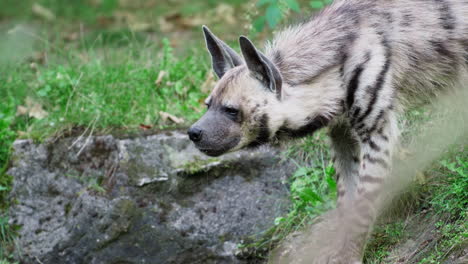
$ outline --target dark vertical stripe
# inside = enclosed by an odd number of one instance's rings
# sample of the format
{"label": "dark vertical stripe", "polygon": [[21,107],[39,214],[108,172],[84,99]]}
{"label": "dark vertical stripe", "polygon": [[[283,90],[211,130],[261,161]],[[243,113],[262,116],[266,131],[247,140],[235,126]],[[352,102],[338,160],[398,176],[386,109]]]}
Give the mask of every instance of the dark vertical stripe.
{"label": "dark vertical stripe", "polygon": [[385,83],[388,71],[389,71],[391,62],[391,51],[386,39],[384,38],[382,41],[382,45],[384,46],[385,50],[385,62],[382,70],[379,74],[376,81],[375,85],[373,87],[369,87],[371,91],[371,99],[367,108],[366,112],[361,116],[358,118],[357,123],[361,122],[371,113],[379,95],[379,93],[382,89]]}
{"label": "dark vertical stripe", "polygon": [[358,65],[354,70],[347,89],[347,96],[346,101],[348,109],[352,109],[351,108],[354,103],[355,99],[355,94],[359,86],[359,84],[360,78],[365,66],[369,60],[370,58],[370,54],[371,53],[367,52],[365,57],[365,61]]}
{"label": "dark vertical stripe", "polygon": [[369,139],[369,144],[370,148],[374,150],[375,151],[379,152],[381,149],[373,140]]}
{"label": "dark vertical stripe", "polygon": [[368,131],[369,134],[372,134],[378,127],[378,125],[380,121],[383,117],[385,113],[385,110],[380,110],[379,114],[378,115],[375,120],[375,121],[373,125]]}
{"label": "dark vertical stripe", "polygon": [[363,69],[363,65],[359,65],[354,71],[351,79],[348,86],[348,92],[346,100],[347,105],[348,109],[350,109],[354,103],[355,98],[355,94],[359,85],[359,79],[362,73]]}
{"label": "dark vertical stripe", "polygon": [[442,28],[449,31],[455,29],[456,24],[456,20],[453,14],[452,9],[449,2],[445,0],[435,0],[437,6],[440,13],[440,17],[441,23]]}

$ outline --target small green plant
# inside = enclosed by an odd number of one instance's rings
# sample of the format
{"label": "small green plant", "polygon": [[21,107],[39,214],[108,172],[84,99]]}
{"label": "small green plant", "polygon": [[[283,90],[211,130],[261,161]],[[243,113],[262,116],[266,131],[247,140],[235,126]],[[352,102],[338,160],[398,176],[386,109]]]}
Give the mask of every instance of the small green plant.
{"label": "small green plant", "polygon": [[276,218],[274,222],[275,226],[263,234],[261,239],[254,239],[255,242],[244,244],[240,246],[242,250],[261,257],[266,257],[268,250],[272,248],[293,232],[299,230],[312,222],[314,218],[334,207],[336,202],[336,183],[334,179],[335,173],[333,164],[327,162],[329,155],[329,148],[324,142],[325,134],[320,132],[315,135],[308,137],[302,140],[297,144],[290,146],[284,154],[284,158],[291,159],[297,164],[297,168],[289,180],[290,189],[291,205],[289,213],[284,216]]}
{"label": "small green plant", "polygon": [[105,188],[103,187],[102,186],[102,181],[101,183],[100,179],[95,178],[91,178],[89,181],[88,186],[89,189],[97,193],[101,194],[105,194],[106,192]]}
{"label": "small green plant", "polygon": [[[91,50],[87,52],[94,58],[84,63],[78,60],[57,63],[51,62],[46,66],[40,68],[36,75],[24,74],[20,71],[14,72],[0,89],[0,95],[17,96],[9,109],[15,109],[19,105],[26,105],[28,100],[42,107],[46,114],[42,119],[23,117],[15,117],[15,112],[11,113],[12,121],[7,120],[0,123],[0,137],[9,139],[14,138],[10,125],[22,118],[27,120],[27,126],[23,128],[28,136],[43,138],[69,127],[94,127],[99,131],[103,129],[139,129],[140,124],[158,128],[165,128],[183,124],[163,119],[161,112],[170,114],[189,122],[198,118],[204,110],[203,100],[207,94],[199,89],[207,78],[208,66],[201,62],[198,56],[192,55],[182,59],[176,58],[167,38],[162,44],[145,47],[145,52],[156,53],[151,55],[141,52],[138,46],[128,54],[122,54],[118,51],[108,51],[105,59]],[[11,140],[1,140],[0,160],[4,161],[8,151]],[[27,92],[15,94],[15,91],[20,91],[24,87],[31,87]],[[70,56],[78,56],[72,52]],[[150,63],[148,57],[153,57]],[[0,76],[0,82],[5,78]]]}
{"label": "small green plant", "polygon": [[1,260],[0,258],[0,264],[18,264],[18,262],[11,262],[7,260],[3,259],[5,260]]}
{"label": "small green plant", "polygon": [[192,174],[203,172],[208,169],[207,166],[211,163],[215,163],[220,161],[220,159],[218,158],[210,158],[205,160],[199,159],[195,159],[195,160],[191,162],[185,163],[180,167],[185,173]]}
{"label": "small green plant", "polygon": [[[373,232],[371,242],[367,245],[366,252],[364,259],[369,262],[376,263],[382,263],[386,257],[388,257],[390,253],[392,248],[404,238],[405,232],[405,225],[403,221],[398,221],[396,222],[381,226],[377,226]],[[368,259],[372,258],[372,260]]]}
{"label": "small green plant", "polygon": [[332,3],[334,1],[332,0],[314,0],[310,1],[310,6],[314,9],[321,9],[325,7],[327,5]]}
{"label": "small green plant", "polygon": [[[12,131],[10,127],[13,117],[5,113],[0,112],[0,164],[5,164],[8,158],[10,146],[14,139],[16,135],[17,134],[13,131]],[[1,181],[0,183],[0,191],[1,189]]]}
{"label": "small green plant", "polygon": [[336,183],[333,177],[335,173],[334,167],[330,164],[324,168],[320,167],[301,167],[292,175],[291,194],[294,201],[294,210],[300,211],[304,210],[310,214],[315,215],[327,208],[333,207],[330,203],[334,203],[336,192]]}
{"label": "small green plant", "polygon": [[5,215],[0,215],[0,261],[8,256],[7,248],[12,244],[14,236],[14,228],[8,223],[8,219],[10,219]]}
{"label": "small green plant", "polygon": [[[440,162],[441,166],[441,170],[445,173],[445,177],[439,179],[445,183],[443,190],[438,191],[431,203],[432,205],[437,211],[450,214],[456,216],[468,208],[468,159],[463,158],[460,156],[456,156],[454,160],[445,159]],[[449,203],[446,201],[452,201]]]}
{"label": "small green plant", "polygon": [[[281,21],[285,16],[285,14],[291,10],[298,13],[302,10],[301,9],[299,1],[293,0],[259,0],[256,5],[263,10],[261,12],[265,14],[260,16],[253,21],[253,25],[256,31],[261,32],[264,28],[266,24],[273,30]],[[321,9],[327,5],[333,2],[333,0],[309,0],[309,5],[312,9],[316,10]]]}
{"label": "small green plant", "polygon": [[[433,228],[432,236],[430,245],[420,246],[425,249],[416,259],[417,263],[442,263],[453,253],[464,248],[468,243],[468,215],[466,211],[468,207],[468,195],[466,191],[468,188],[468,165],[466,153],[462,150],[461,152],[455,152],[451,151],[440,161],[436,162],[432,169],[428,170],[426,173],[432,175],[426,183],[418,189],[421,193],[421,200],[420,208],[412,218],[399,219],[392,223],[383,225],[376,226],[366,250],[365,259],[366,263],[394,263],[395,257],[402,257],[395,254],[394,248],[404,239],[420,235],[420,232],[413,229],[419,225],[414,223],[409,224],[410,228],[407,227],[406,220],[410,219],[409,222],[420,221],[423,219],[428,219],[427,228]],[[432,219],[438,220],[434,226],[432,226]],[[424,214],[417,213],[424,208]]]}
{"label": "small green plant", "polygon": [[460,155],[455,155],[455,157],[443,159],[440,163],[439,172],[443,175],[436,178],[437,184],[433,191],[433,197],[428,202],[434,209],[437,214],[443,217],[436,225],[437,234],[439,237],[439,242],[430,255],[421,260],[420,263],[440,263],[446,259],[454,250],[464,247],[468,244],[468,214],[466,210],[468,207],[468,160],[465,152]]}

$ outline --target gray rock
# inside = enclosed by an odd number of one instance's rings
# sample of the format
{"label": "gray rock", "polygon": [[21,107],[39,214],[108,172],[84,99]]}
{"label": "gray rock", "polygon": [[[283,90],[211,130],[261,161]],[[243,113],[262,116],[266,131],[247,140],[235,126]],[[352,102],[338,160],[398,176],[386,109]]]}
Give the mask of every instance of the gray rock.
{"label": "gray rock", "polygon": [[12,166],[8,172],[14,179],[14,184],[10,197],[14,204],[10,209],[10,223],[20,226],[16,252],[17,259],[24,263],[242,263],[252,262],[236,258],[237,244],[247,237],[257,236],[272,226],[275,218],[285,213],[289,205],[288,190],[285,182],[295,166],[289,163],[280,162],[278,150],[266,147],[251,151],[236,152],[217,158],[209,158],[198,152],[181,132],[168,132],[162,134],[130,139],[117,139],[111,136],[102,136],[83,138],[67,138],[38,145],[28,140],[15,141]]}

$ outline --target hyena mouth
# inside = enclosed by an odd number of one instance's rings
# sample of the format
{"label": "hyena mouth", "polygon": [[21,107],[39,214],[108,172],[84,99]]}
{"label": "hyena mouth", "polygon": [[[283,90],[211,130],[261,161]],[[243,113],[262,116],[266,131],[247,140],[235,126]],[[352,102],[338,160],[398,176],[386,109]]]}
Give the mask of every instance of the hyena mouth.
{"label": "hyena mouth", "polygon": [[205,154],[209,156],[216,157],[221,155],[227,152],[228,151],[222,150],[206,149],[198,148],[198,150]]}
{"label": "hyena mouth", "polygon": [[236,147],[240,140],[240,137],[233,137],[227,142],[223,144],[217,144],[213,143],[207,144],[198,144],[196,143],[195,145],[198,150],[207,155],[210,156],[216,157],[224,154],[230,151]]}

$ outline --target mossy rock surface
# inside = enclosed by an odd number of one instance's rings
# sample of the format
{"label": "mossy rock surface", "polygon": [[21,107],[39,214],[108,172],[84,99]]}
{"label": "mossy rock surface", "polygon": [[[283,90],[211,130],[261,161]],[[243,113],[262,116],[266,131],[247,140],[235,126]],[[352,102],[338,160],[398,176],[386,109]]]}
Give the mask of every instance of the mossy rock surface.
{"label": "mossy rock surface", "polygon": [[112,136],[101,136],[85,138],[65,138],[40,144],[27,140],[20,140],[14,143],[13,162],[8,174],[14,177],[14,186],[9,198],[14,202],[10,209],[11,223],[20,226],[15,255],[20,262],[33,263],[38,260],[44,263],[246,263],[236,257],[236,245],[245,238],[257,235],[273,226],[275,218],[286,213],[289,205],[288,189],[285,183],[295,166],[287,162],[279,162],[279,150],[267,146],[254,151],[232,153],[216,159],[207,157],[197,151],[183,133],[175,131],[133,138],[116,138]]}

